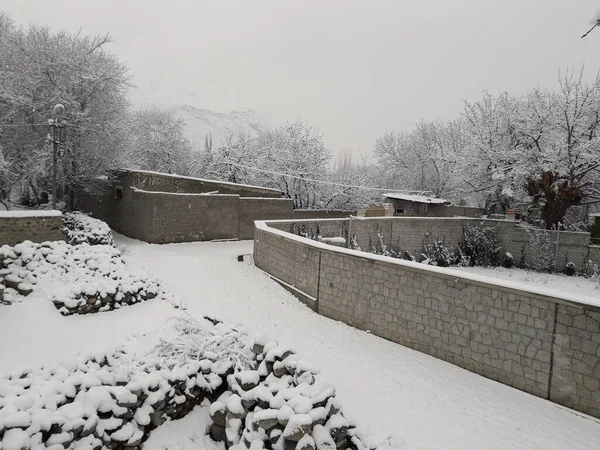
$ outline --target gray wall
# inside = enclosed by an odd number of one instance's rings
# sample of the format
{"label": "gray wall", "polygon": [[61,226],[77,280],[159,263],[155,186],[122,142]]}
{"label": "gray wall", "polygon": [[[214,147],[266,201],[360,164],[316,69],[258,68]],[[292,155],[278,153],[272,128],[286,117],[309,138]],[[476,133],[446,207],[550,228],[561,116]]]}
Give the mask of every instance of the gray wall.
{"label": "gray wall", "polygon": [[41,243],[45,241],[65,240],[65,236],[61,230],[62,222],[62,216],[33,216],[31,217],[0,217],[0,245],[14,245],[27,240],[37,243]]}
{"label": "gray wall", "polygon": [[[264,188],[138,171],[121,171],[116,179],[110,182],[97,180],[88,193],[81,194],[77,200],[76,207],[108,223],[111,228],[127,236],[154,243],[186,242],[219,239],[253,239],[254,220],[287,219],[295,217],[348,217],[353,211],[293,210],[293,199],[281,198],[281,192]],[[220,194],[202,195],[215,191]],[[122,198],[117,198],[117,190]]]}
{"label": "gray wall", "polygon": [[255,265],[316,299],[317,311],[323,315],[439,358],[519,389],[595,416],[600,417],[600,313],[598,309],[563,299],[544,296],[523,290],[470,280],[459,272],[450,272],[396,260],[382,260],[368,254],[342,250],[306,239],[299,242],[294,238],[278,235],[269,230],[256,229],[254,255]]}

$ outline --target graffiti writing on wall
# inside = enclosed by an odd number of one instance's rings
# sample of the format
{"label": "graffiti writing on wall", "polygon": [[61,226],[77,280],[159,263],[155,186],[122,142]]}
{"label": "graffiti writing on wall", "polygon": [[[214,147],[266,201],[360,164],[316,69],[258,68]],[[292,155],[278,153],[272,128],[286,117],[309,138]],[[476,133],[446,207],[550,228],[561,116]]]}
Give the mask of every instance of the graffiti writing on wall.
{"label": "graffiti writing on wall", "polygon": [[150,175],[146,175],[138,174],[138,189],[159,188],[171,188],[175,192],[183,192],[187,183],[183,180],[175,178]]}

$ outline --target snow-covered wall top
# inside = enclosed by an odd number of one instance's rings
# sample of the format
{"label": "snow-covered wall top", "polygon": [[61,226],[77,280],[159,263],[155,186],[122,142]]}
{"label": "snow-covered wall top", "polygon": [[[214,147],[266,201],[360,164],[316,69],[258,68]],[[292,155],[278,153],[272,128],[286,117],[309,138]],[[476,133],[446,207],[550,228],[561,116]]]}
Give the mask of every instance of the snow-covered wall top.
{"label": "snow-covered wall top", "polygon": [[280,190],[258,186],[248,185],[222,181],[205,179],[164,173],[151,171],[140,170],[124,168],[119,171],[121,172],[136,173],[151,176],[157,176],[163,178],[185,180],[193,182],[214,184],[219,185],[234,189],[247,189],[268,192],[274,194],[281,194]]}
{"label": "snow-covered wall top", "polygon": [[55,210],[13,210],[11,211],[0,211],[0,218],[10,218],[33,217],[59,217],[62,215],[61,211]]}
{"label": "snow-covered wall top", "polygon": [[[402,266],[408,269],[428,273],[433,273],[465,283],[498,287],[509,290],[532,295],[551,301],[556,301],[596,307],[600,309],[600,297],[596,299],[574,293],[558,292],[553,289],[533,286],[523,283],[463,272],[455,269],[433,266],[411,261],[364,252],[330,245],[289,233],[269,226],[284,223],[290,223],[294,221],[256,221],[256,229],[307,245],[320,250],[348,255]],[[430,218],[434,220],[454,220],[450,218]],[[338,221],[341,219],[331,219],[331,221]],[[326,220],[317,220],[321,222]]]}
{"label": "snow-covered wall top", "polygon": [[32,242],[39,243],[50,241],[64,240],[65,237],[61,229],[62,223],[62,212],[53,210],[48,211],[30,210],[25,210],[21,211],[0,211],[0,245],[14,245],[27,240]]}

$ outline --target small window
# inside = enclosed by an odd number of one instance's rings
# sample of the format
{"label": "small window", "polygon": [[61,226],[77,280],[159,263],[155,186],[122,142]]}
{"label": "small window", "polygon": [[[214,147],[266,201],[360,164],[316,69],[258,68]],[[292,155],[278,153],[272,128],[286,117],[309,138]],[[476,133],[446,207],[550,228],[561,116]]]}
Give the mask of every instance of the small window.
{"label": "small window", "polygon": [[398,215],[403,215],[404,213],[404,209],[402,208],[396,208],[395,210],[395,214]]}
{"label": "small window", "polygon": [[116,200],[122,200],[123,196],[123,188],[119,186],[120,187],[115,187],[115,196]]}

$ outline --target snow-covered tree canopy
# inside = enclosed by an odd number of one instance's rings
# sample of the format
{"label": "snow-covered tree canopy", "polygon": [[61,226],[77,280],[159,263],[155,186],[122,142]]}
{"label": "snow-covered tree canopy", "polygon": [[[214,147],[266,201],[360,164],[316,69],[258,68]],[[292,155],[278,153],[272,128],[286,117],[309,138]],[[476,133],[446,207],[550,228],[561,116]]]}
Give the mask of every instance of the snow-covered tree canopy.
{"label": "snow-covered tree canopy", "polygon": [[90,185],[89,181],[110,166],[125,137],[123,123],[126,116],[128,104],[126,99],[129,77],[128,70],[115,55],[104,49],[111,39],[107,36],[86,36],[79,33],[53,32],[48,27],[32,26],[27,29],[16,28],[7,16],[0,15],[0,141],[7,170],[1,197],[6,198],[18,184],[24,192],[36,194],[47,186],[52,149],[47,145],[48,119],[53,117],[52,111],[56,103],[64,104],[68,135],[65,158],[61,162],[61,179],[71,196]]}
{"label": "snow-covered tree canopy", "polygon": [[459,120],[446,123],[421,123],[414,132],[401,134],[387,133],[377,140],[375,151],[382,171],[386,171],[388,180],[406,189],[432,190],[435,194],[457,201],[463,199],[479,200],[480,204],[502,203],[504,209],[520,201],[539,207],[546,227],[551,228],[562,222],[568,209],[573,206],[600,202],[600,141],[597,134],[600,121],[600,77],[588,84],[583,81],[583,73],[569,72],[559,77],[558,88],[554,90],[537,88],[522,96],[515,96],[505,93],[495,96],[485,93],[481,100],[466,103],[464,112]]}

